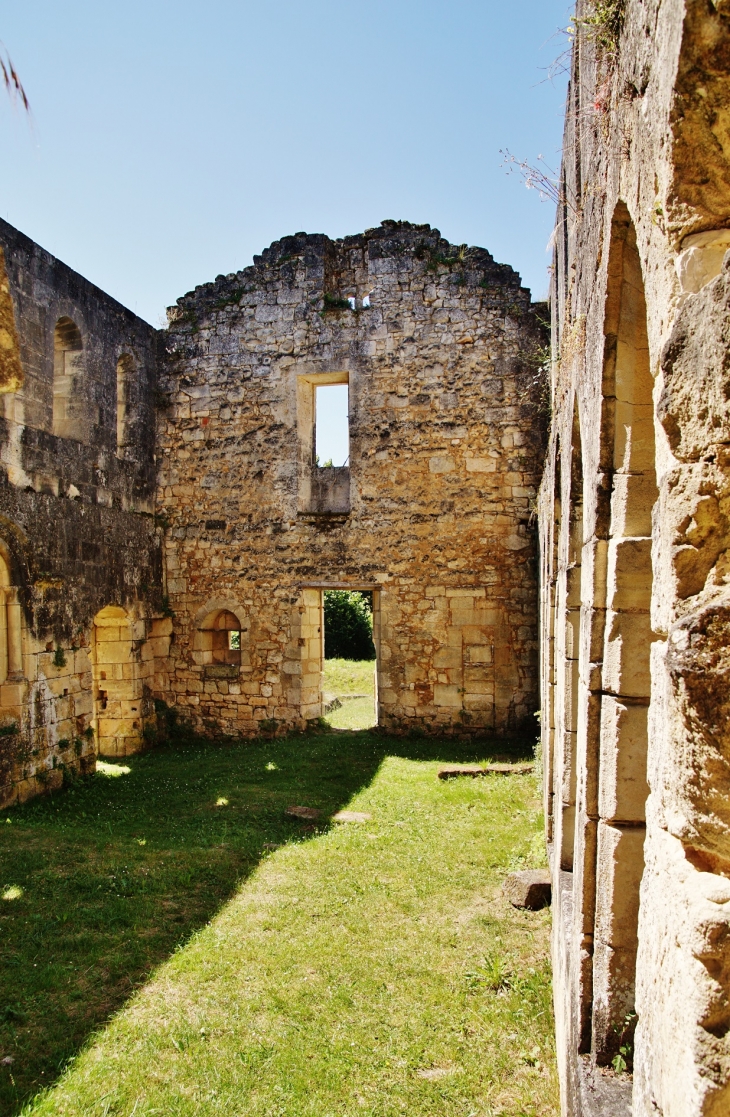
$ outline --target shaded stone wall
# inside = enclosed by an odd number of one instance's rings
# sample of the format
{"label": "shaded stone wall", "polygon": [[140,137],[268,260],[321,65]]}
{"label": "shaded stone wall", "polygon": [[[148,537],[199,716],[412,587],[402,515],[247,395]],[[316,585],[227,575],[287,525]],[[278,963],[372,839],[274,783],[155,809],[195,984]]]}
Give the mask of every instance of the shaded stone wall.
{"label": "shaded stone wall", "polygon": [[[0,224],[0,554],[0,804],[61,784],[64,770],[92,769],[101,726],[100,681],[95,675],[97,629],[93,619],[109,605],[123,612],[128,635],[124,657],[108,673],[126,693],[127,706],[105,737],[110,752],[121,753],[140,747],[145,721],[153,724],[154,646],[147,641],[156,614],[162,627],[161,551],[154,519],[154,395],[158,332],[1,220]],[[122,445],[117,442],[118,371],[122,357],[128,406]]]}
{"label": "shaded stone wall", "polygon": [[[167,593],[175,615],[169,690],[196,724],[251,734],[261,723],[298,727],[321,714],[321,588],[371,588],[376,594],[379,719],[390,728],[519,730],[532,723],[536,691],[535,544],[531,519],[544,446],[538,369],[542,340],[530,298],[516,274],[481,249],[452,246],[429,227],[386,221],[380,228],[339,241],[299,233],[275,243],[250,268],[193,291],[172,308],[160,385],[158,505],[165,530]],[[318,384],[349,382],[351,455],[346,469],[318,469],[313,464],[313,396]],[[213,663],[203,635],[221,610],[238,617],[241,633],[240,664]]]}
{"label": "shaded stone wall", "polygon": [[[567,108],[552,294],[553,328],[552,420],[547,465],[539,497],[541,553],[541,698],[547,832],[554,883],[555,1006],[564,1114],[633,1113],[635,1117],[714,1117],[730,1109],[730,724],[727,717],[728,549],[727,369],[730,359],[730,276],[723,261],[730,244],[729,129],[730,20],[723,4],[692,0],[628,0],[617,41],[595,20],[597,5],[580,2]],[[634,1078],[601,1074],[622,1049],[634,1062]]]}

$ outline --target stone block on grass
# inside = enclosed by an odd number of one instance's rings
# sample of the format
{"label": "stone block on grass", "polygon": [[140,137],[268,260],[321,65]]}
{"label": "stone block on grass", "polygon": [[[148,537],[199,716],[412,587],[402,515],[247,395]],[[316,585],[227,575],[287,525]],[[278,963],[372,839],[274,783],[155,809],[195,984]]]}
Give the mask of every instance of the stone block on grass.
{"label": "stone block on grass", "polygon": [[538,910],[550,904],[551,900],[551,881],[549,872],[546,868],[513,872],[504,880],[503,891],[506,897],[513,906],[530,910]]}
{"label": "stone block on grass", "polygon": [[303,820],[315,820],[319,818],[321,813],[318,809],[295,805],[289,807],[285,810],[285,814],[290,817],[294,817]]}

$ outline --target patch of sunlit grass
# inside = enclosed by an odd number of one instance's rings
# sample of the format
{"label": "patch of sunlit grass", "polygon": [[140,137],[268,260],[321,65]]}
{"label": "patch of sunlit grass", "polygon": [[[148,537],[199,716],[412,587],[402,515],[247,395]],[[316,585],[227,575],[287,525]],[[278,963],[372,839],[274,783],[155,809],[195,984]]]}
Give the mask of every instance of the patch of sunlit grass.
{"label": "patch of sunlit grass", "polygon": [[[106,799],[82,798],[73,823],[79,844],[61,850],[59,860],[70,886],[67,897],[88,895],[88,923],[75,911],[70,927],[56,921],[45,950],[50,959],[68,935],[64,968],[53,985],[49,961],[37,990],[27,997],[17,984],[6,996],[20,1014],[0,1037],[0,1057],[12,1052],[15,1081],[34,1059],[37,1069],[48,1046],[39,1023],[31,1029],[28,1005],[38,996],[39,1019],[85,1020],[99,981],[129,989],[130,952],[147,943],[152,930],[197,906],[197,933],[183,941],[127,1006],[111,1015],[108,993],[96,1021],[110,1020],[70,1065],[58,1083],[26,1104],[26,1117],[168,1114],[191,1117],[244,1113],[249,1117],[396,1117],[462,1117],[500,1113],[553,1117],[558,1113],[548,959],[549,910],[534,913],[514,910],[501,894],[501,881],[512,864],[525,862],[535,848],[541,821],[534,782],[521,776],[441,781],[436,776],[440,760],[462,759],[453,743],[386,740],[378,734],[326,735],[144,755],[128,780],[106,785]],[[39,892],[51,896],[60,875],[39,868],[67,838],[56,806],[47,799],[23,810],[36,822],[12,835]],[[291,802],[319,808],[324,819],[342,807],[371,814],[368,825],[315,830],[283,813]],[[152,839],[146,851],[116,840],[136,829]],[[227,786],[236,811],[210,811],[221,786]],[[29,981],[45,953],[41,939],[28,948]],[[22,952],[29,924],[18,921],[11,950]],[[115,819],[106,845],[93,837],[108,818]],[[71,1053],[56,1037],[52,1068]],[[60,892],[44,918],[64,910]],[[91,980],[86,975],[90,951],[98,961]],[[222,905],[217,914],[208,905],[212,890]],[[14,1095],[8,1092],[5,1113],[17,1111]]]}
{"label": "patch of sunlit grass", "polygon": [[25,890],[21,887],[13,884],[12,886],[6,887],[2,893],[2,900],[7,901],[13,901],[22,898]]}
{"label": "patch of sunlit grass", "polygon": [[229,805],[229,799],[224,797],[219,797],[216,801],[216,807],[224,807]]}
{"label": "patch of sunlit grass", "polygon": [[131,769],[129,766],[109,763],[101,760],[97,760],[96,767],[96,772],[101,775],[107,777],[115,778],[131,774]]}
{"label": "patch of sunlit grass", "polygon": [[375,709],[373,696],[355,698],[353,699],[342,699],[341,706],[327,714],[325,719],[330,726],[335,729],[356,730],[371,728],[375,723]]}
{"label": "patch of sunlit grass", "polygon": [[346,694],[374,695],[375,689],[375,661],[356,661],[340,659],[329,659],[324,661],[324,673],[323,688],[326,694],[336,697]]}

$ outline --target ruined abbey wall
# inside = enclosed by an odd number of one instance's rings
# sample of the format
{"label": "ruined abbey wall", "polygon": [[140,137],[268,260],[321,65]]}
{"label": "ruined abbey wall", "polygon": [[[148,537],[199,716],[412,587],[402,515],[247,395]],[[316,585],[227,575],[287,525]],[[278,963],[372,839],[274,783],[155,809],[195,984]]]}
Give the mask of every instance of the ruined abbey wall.
{"label": "ruined abbey wall", "polygon": [[154,659],[147,636],[168,626],[161,602],[161,549],[154,521],[154,384],[158,332],[4,222],[0,221],[0,502],[0,801],[3,805],[61,784],[64,771],[91,771],[98,749],[114,754],[133,750],[142,744],[145,719],[153,725]]}
{"label": "ruined abbey wall", "polygon": [[[513,732],[531,728],[536,699],[536,537],[532,521],[546,425],[539,377],[546,331],[517,275],[481,249],[455,248],[429,227],[387,222],[378,229],[341,241],[299,234],[272,245],[250,268],[197,289],[173,307],[167,332],[153,329],[5,223],[0,224],[0,797],[2,805],[60,785],[66,773],[92,770],[97,755],[124,756],[154,741],[158,730],[154,700],[173,707],[200,731],[243,734],[304,727],[322,714],[323,588],[352,587],[373,591],[380,724],[397,729]],[[314,461],[316,389],[330,383],[348,383],[350,455],[346,466],[320,469]]]}
{"label": "ruined abbey wall", "polygon": [[564,1113],[676,1117],[718,1117],[730,1110],[730,724],[727,691],[730,625],[728,503],[730,473],[727,369],[730,364],[730,173],[730,10],[712,0],[634,0],[602,7],[616,16],[613,25],[598,20],[599,5],[583,0],[578,7],[566,124],[552,296],[554,349],[551,436],[539,507],[541,547],[541,701],[548,839],[553,876],[555,1004]]}
{"label": "ruined abbey wall", "polygon": [[[261,726],[300,727],[321,714],[322,588],[372,589],[375,596],[379,723],[394,729],[513,731],[532,725],[536,698],[536,553],[531,517],[542,458],[544,424],[536,375],[542,338],[529,297],[515,273],[481,249],[455,248],[429,227],[387,221],[379,228],[339,241],[299,233],[274,244],[250,268],[193,291],[172,308],[160,383],[158,506],[165,531],[167,594],[176,619],[168,685],[176,703],[198,725],[251,734]],[[313,463],[314,391],[326,383],[349,383],[350,455],[347,467],[322,470]],[[223,663],[212,651],[212,627],[226,613],[240,629],[240,661]]]}

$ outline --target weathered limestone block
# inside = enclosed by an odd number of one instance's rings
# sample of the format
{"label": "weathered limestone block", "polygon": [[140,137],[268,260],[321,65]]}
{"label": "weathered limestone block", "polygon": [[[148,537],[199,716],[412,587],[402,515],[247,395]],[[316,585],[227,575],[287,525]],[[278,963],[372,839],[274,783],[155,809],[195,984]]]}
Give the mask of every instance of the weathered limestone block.
{"label": "weathered limestone block", "polygon": [[[730,116],[730,13],[725,2],[634,0],[612,5],[579,0],[565,130],[551,304],[553,322],[552,417],[547,466],[537,502],[541,547],[541,707],[547,836],[554,873],[553,932],[554,987],[563,1113],[578,1117],[631,1100],[633,1117],[719,1117],[729,1105],[728,1021],[730,832],[730,736],[727,723],[730,520],[730,257]],[[636,1034],[620,1057],[635,1060],[635,1077],[615,1099],[606,1094],[608,1078],[586,1068],[611,1061],[636,1022]]]}
{"label": "weathered limestone block", "polygon": [[538,910],[550,904],[551,894],[551,880],[549,870],[523,870],[509,874],[503,884],[503,891],[506,897],[513,906],[533,910]]}

